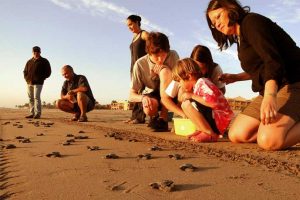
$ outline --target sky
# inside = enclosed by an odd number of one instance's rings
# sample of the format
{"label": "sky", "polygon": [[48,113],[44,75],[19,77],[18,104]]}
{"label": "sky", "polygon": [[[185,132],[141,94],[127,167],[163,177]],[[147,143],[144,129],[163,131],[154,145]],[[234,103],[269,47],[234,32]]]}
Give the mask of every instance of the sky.
{"label": "sky", "polygon": [[[26,63],[32,56],[32,46],[41,46],[42,53],[41,55],[49,60],[52,70],[52,76],[45,81],[42,92],[41,100],[51,104],[60,97],[60,91],[64,80],[60,72],[62,66],[69,63],[74,69],[75,73],[85,75],[89,82],[96,99],[100,104],[107,104],[114,100],[128,100],[129,93],[130,77],[129,73],[130,65],[130,53],[129,46],[133,36],[126,26],[126,18],[133,13],[142,16],[142,29],[149,31],[159,31],[165,33],[169,38],[171,49],[176,50],[181,58],[189,57],[193,47],[199,44],[205,45],[210,48],[214,61],[220,65],[225,73],[237,73],[242,72],[237,56],[236,45],[225,51],[220,52],[209,31],[205,17],[205,13],[209,0],[165,0],[161,1],[155,0],[113,0],[0,0],[0,107],[14,107],[28,102],[25,82],[23,76],[23,71]],[[283,28],[294,40],[299,47],[300,37],[300,0],[240,0],[243,6],[249,5],[252,11],[269,17]],[[249,99],[258,95],[252,92],[250,81],[227,85],[226,97],[233,98],[239,96]]]}

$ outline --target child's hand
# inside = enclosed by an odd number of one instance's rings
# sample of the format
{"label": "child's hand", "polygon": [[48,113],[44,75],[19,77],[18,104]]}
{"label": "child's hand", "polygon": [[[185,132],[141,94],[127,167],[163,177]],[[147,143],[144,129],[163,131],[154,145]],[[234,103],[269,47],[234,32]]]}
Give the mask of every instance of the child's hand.
{"label": "child's hand", "polygon": [[193,93],[188,92],[184,92],[181,97],[183,101],[189,100],[192,99],[193,95]]}

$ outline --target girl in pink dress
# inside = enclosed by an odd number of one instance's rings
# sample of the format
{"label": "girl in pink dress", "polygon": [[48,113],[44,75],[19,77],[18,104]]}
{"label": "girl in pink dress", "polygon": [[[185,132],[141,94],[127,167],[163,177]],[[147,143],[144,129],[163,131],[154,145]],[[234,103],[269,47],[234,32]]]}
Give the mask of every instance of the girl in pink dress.
{"label": "girl in pink dress", "polygon": [[[174,79],[179,82],[184,91],[182,97],[183,101],[182,106],[184,112],[189,119],[196,125],[197,131],[188,137],[190,140],[200,142],[216,142],[221,135],[223,135],[229,124],[234,114],[222,92],[208,79],[203,77],[203,75],[199,66],[195,61],[190,58],[184,58],[186,59],[179,60],[173,70]],[[212,115],[211,117],[207,117],[208,115]],[[208,121],[207,119],[213,119]]]}

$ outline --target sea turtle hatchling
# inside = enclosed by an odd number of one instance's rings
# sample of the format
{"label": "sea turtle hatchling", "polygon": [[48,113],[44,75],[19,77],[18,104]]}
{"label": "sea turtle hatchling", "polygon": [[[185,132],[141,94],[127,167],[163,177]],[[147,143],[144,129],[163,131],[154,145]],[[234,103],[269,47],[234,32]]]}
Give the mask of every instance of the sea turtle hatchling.
{"label": "sea turtle hatchling", "polygon": [[9,144],[4,147],[7,149],[13,149],[17,147],[13,144]]}
{"label": "sea turtle hatchling", "polygon": [[104,136],[107,137],[115,137],[116,135],[116,133],[114,132],[109,132]]}
{"label": "sea turtle hatchling", "polygon": [[173,181],[171,180],[162,180],[164,181],[151,183],[149,184],[152,189],[158,189],[166,192],[170,192],[174,190],[175,186]]}
{"label": "sea turtle hatchling", "polygon": [[152,158],[152,155],[148,153],[144,153],[146,154],[139,154],[137,157],[140,159],[148,160]]}
{"label": "sea turtle hatchling", "polygon": [[152,147],[148,149],[151,151],[161,151],[163,149],[160,147],[156,146],[152,146]]}
{"label": "sea turtle hatchling", "polygon": [[44,134],[42,133],[38,133],[37,136],[44,136]]}
{"label": "sea turtle hatchling", "polygon": [[61,157],[61,156],[60,152],[53,152],[46,155],[48,157]]}
{"label": "sea turtle hatchling", "polygon": [[19,139],[25,139],[25,137],[21,136],[17,136],[14,138]]}
{"label": "sea turtle hatchling", "polygon": [[119,156],[113,153],[112,153],[105,155],[104,158],[107,159],[118,159],[119,157]]}
{"label": "sea turtle hatchling", "polygon": [[74,135],[72,134],[67,134],[66,137],[74,137]]}
{"label": "sea turtle hatchling", "polygon": [[73,143],[76,141],[73,139],[69,139],[67,140],[66,141],[66,142]]}
{"label": "sea turtle hatchling", "polygon": [[98,146],[87,146],[87,149],[91,151],[97,151],[102,149]]}
{"label": "sea turtle hatchling", "polygon": [[77,136],[73,137],[76,139],[88,139],[88,136],[79,135]]}
{"label": "sea turtle hatchling", "polygon": [[31,140],[29,138],[25,138],[18,141],[21,143],[31,143]]}
{"label": "sea turtle hatchling", "polygon": [[67,146],[71,145],[71,143],[67,141],[66,141],[62,143],[63,146]]}
{"label": "sea turtle hatchling", "polygon": [[85,131],[81,130],[79,131],[77,132],[79,133],[85,133]]}
{"label": "sea turtle hatchling", "polygon": [[171,154],[167,156],[172,159],[177,160],[183,159],[183,156],[179,154]]}
{"label": "sea turtle hatchling", "polygon": [[189,163],[187,163],[182,165],[181,164],[180,169],[183,171],[193,171],[198,168]]}

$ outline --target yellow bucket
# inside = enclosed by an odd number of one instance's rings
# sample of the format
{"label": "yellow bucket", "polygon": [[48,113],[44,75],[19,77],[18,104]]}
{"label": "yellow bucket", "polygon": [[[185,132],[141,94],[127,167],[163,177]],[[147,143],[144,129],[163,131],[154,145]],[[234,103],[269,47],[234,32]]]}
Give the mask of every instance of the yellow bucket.
{"label": "yellow bucket", "polygon": [[177,118],[173,118],[174,124],[175,134],[178,135],[183,136],[187,136],[195,132],[196,131],[196,127],[190,119]]}

